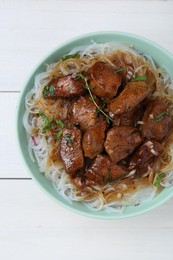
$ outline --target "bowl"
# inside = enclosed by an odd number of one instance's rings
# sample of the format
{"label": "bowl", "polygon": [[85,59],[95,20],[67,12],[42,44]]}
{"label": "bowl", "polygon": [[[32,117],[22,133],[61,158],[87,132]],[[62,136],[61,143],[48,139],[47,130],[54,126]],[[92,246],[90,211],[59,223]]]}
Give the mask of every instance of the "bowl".
{"label": "bowl", "polygon": [[155,62],[166,69],[169,74],[173,76],[173,57],[170,53],[160,46],[153,42],[149,40],[139,36],[127,33],[119,32],[108,31],[106,32],[95,32],[79,36],[68,41],[60,45],[48,54],[36,67],[31,73],[24,85],[23,91],[22,91],[18,105],[17,118],[17,138],[21,155],[29,173],[33,180],[41,187],[44,192],[52,198],[56,202],[60,204],[66,208],[72,211],[86,216],[103,219],[121,219],[136,216],[142,214],[151,210],[157,207],[165,202],[173,196],[173,187],[166,188],[161,191],[154,199],[147,201],[142,202],[139,206],[130,206],[122,213],[99,211],[92,210],[87,207],[83,204],[79,202],[74,202],[71,204],[67,201],[60,195],[57,192],[54,188],[51,182],[45,178],[44,174],[40,173],[36,163],[32,162],[29,155],[27,146],[28,146],[26,134],[22,121],[23,116],[25,109],[25,97],[28,91],[33,87],[35,76],[39,73],[45,71],[45,63],[50,64],[56,61],[63,56],[70,52],[70,50],[78,46],[88,45],[91,44],[91,40],[92,40],[98,43],[112,42],[112,41],[116,42],[120,44],[127,44],[134,45],[135,49],[144,53],[152,55]]}

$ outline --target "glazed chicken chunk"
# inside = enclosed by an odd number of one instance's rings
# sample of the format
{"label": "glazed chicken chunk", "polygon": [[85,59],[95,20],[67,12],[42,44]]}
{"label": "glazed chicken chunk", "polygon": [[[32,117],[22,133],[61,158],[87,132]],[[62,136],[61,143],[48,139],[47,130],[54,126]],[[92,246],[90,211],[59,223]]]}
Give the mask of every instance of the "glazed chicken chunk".
{"label": "glazed chicken chunk", "polygon": [[115,96],[116,96],[118,89],[120,86],[122,81],[122,77],[121,73],[115,73],[116,69],[113,67],[103,62],[97,62],[89,69],[90,79],[90,84],[92,88],[91,88],[93,93],[99,97],[104,98],[111,98]]}
{"label": "glazed chicken chunk", "polygon": [[92,159],[97,155],[103,151],[104,147],[104,142],[106,126],[106,122],[104,120],[100,120],[97,124],[93,126],[88,128],[85,132],[83,138],[82,145],[85,157],[88,157]]}
{"label": "glazed chicken chunk", "polygon": [[83,80],[79,79],[77,79],[71,75],[68,75],[58,79],[54,79],[44,88],[43,93],[44,97],[47,98],[52,98],[61,97],[68,98],[83,95],[86,91],[85,87],[84,89],[85,84]]}
{"label": "glazed chicken chunk", "polygon": [[65,168],[67,173],[72,173],[82,168],[84,164],[84,160],[82,148],[81,143],[81,132],[79,129],[75,128],[72,129],[64,128],[63,131],[61,143],[60,148],[60,152],[63,163],[64,161]]}
{"label": "glazed chicken chunk", "polygon": [[141,120],[144,113],[144,108],[143,104],[139,103],[141,104],[139,104],[134,108],[130,111],[119,115],[114,115],[113,120],[113,126],[130,126],[134,127],[139,123],[137,122]]}
{"label": "glazed chicken chunk", "polygon": [[146,83],[142,81],[139,81],[135,82],[131,82],[126,85],[124,89],[119,96],[113,99],[110,103],[109,108],[112,113],[116,115],[117,115],[129,112],[130,111],[134,108],[147,97],[152,90],[152,88],[147,87]]}
{"label": "glazed chicken chunk", "polygon": [[133,156],[130,162],[130,169],[134,169],[136,170],[135,174],[137,173],[142,174],[146,173],[152,165],[157,157],[158,157],[163,150],[163,148],[161,144],[154,140],[148,140],[141,146]]}
{"label": "glazed chicken chunk", "polygon": [[167,105],[166,105],[165,101],[157,98],[149,103],[142,119],[143,123],[141,126],[141,129],[142,135],[148,139],[154,139],[159,141],[161,140],[167,135],[169,128],[170,119]]}
{"label": "glazed chicken chunk", "polygon": [[106,152],[108,153],[112,161],[116,163],[125,158],[129,155],[141,144],[143,140],[140,134],[136,128],[125,126],[118,126],[110,129],[107,134],[105,143],[104,144]]}
{"label": "glazed chicken chunk", "polygon": [[117,164],[111,162],[111,160],[107,157],[100,154],[99,153],[89,168],[85,173],[84,175],[78,174],[73,178],[73,182],[77,187],[82,188],[85,186],[88,186],[98,184],[105,185],[103,184],[111,183],[111,182],[116,180],[128,174],[128,171],[126,167],[121,165],[117,165]]}
{"label": "glazed chicken chunk", "polygon": [[70,119],[73,124],[79,124],[82,130],[86,130],[90,127],[94,126],[97,122],[98,121],[98,117],[96,107],[94,103],[90,100],[88,96],[83,96],[73,103],[71,108],[69,112],[70,116]]}

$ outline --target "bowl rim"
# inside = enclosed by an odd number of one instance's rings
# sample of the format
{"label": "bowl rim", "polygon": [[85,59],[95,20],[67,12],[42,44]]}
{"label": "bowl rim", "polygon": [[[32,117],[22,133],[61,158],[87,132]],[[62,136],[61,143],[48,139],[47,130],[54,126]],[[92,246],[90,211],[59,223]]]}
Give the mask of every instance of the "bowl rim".
{"label": "bowl rim", "polygon": [[24,95],[26,87],[36,71],[44,62],[48,58],[61,48],[71,43],[75,43],[77,41],[88,37],[105,35],[111,35],[129,37],[142,41],[144,44],[146,43],[151,45],[166,55],[170,56],[173,61],[173,54],[160,45],[151,40],[139,35],[131,33],[118,31],[95,31],[97,32],[92,32],[79,35],[63,42],[52,49],[46,53],[42,59],[34,66],[26,78],[21,89],[21,91],[17,99],[16,114],[15,120],[16,128],[16,132],[17,148],[22,159],[23,164],[27,169],[27,171],[32,180],[37,184],[37,186],[53,200],[60,205],[72,212],[77,213],[83,216],[94,218],[98,219],[113,220],[125,219],[138,216],[148,212],[158,207],[163,204],[173,196],[173,190],[162,199],[147,207],[136,212],[129,213],[125,215],[120,213],[114,215],[107,213],[107,215],[99,215],[99,211],[94,210],[90,212],[85,212],[72,206],[72,204],[67,205],[62,202],[58,198],[56,198],[40,183],[32,172],[29,166],[26,161],[26,159],[22,151],[22,147],[21,143],[22,141],[19,134],[19,124],[20,124],[19,120],[20,108],[23,102],[22,98]]}

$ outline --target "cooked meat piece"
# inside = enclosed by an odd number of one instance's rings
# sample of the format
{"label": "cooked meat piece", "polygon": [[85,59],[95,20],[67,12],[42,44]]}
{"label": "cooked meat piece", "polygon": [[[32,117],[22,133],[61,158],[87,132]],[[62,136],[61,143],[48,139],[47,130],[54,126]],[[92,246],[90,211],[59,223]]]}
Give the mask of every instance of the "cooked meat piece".
{"label": "cooked meat piece", "polygon": [[63,131],[61,143],[60,147],[60,151],[61,157],[64,163],[65,167],[67,173],[72,173],[82,168],[84,164],[83,151],[82,152],[81,139],[81,131],[77,128],[70,129],[66,128],[64,128]]}
{"label": "cooked meat piece", "polygon": [[151,166],[154,161],[160,154],[163,150],[162,145],[154,140],[148,140],[150,141],[146,141],[137,151],[132,158],[130,164],[130,169],[136,169],[136,173],[134,174],[138,173],[142,174],[146,173]]}
{"label": "cooked meat piece", "polygon": [[111,182],[116,180],[117,179],[122,177],[127,174],[128,174],[128,171],[126,167],[121,165],[117,165],[111,162],[109,158],[100,154],[99,153],[87,171],[84,175],[78,174],[73,178],[73,182],[78,188],[82,188],[86,186],[94,185],[98,184],[103,185]]}
{"label": "cooked meat piece", "polygon": [[69,112],[70,114],[70,119],[72,123],[77,124],[75,123],[79,124],[82,130],[85,130],[92,126],[96,124],[98,120],[96,107],[92,101],[90,100],[88,96],[83,97],[83,96],[73,103]]}
{"label": "cooked meat piece", "polygon": [[108,153],[112,161],[116,163],[125,158],[133,152],[142,141],[142,138],[140,134],[137,130],[136,128],[125,126],[118,126],[110,129],[107,134],[106,140],[104,144],[106,152]]}
{"label": "cooked meat piece", "polygon": [[83,80],[74,78],[72,75],[68,75],[58,79],[54,79],[44,88],[43,93],[44,97],[47,98],[63,97],[67,98],[79,96],[85,93],[86,89],[84,88],[85,84]]}
{"label": "cooked meat piece", "polygon": [[56,105],[57,105],[57,102],[59,102],[59,106],[56,106],[58,108],[56,110],[54,113],[54,114],[56,113],[57,117],[59,117],[62,121],[63,119],[63,121],[67,119],[68,115],[68,111],[71,104],[71,102],[67,99],[62,98],[58,98],[57,100],[56,98]]}
{"label": "cooked meat piece", "polygon": [[140,121],[144,113],[144,108],[143,104],[139,103],[141,104],[139,104],[134,108],[130,111],[119,115],[115,115],[113,119],[113,126],[130,126],[135,127],[137,125],[138,121]]}
{"label": "cooked meat piece", "polygon": [[89,82],[92,87],[91,89],[93,93],[99,97],[104,98],[109,98],[114,97],[117,93],[118,89],[120,86],[122,81],[122,77],[121,73],[115,73],[115,68],[114,68],[107,64],[103,62],[96,62],[89,70],[90,76],[90,80]]}
{"label": "cooked meat piece", "polygon": [[168,108],[164,100],[161,100],[157,98],[149,103],[145,112],[142,120],[144,123],[141,127],[140,129],[142,133],[142,135],[148,139],[154,139],[159,141],[163,139],[167,134],[169,129],[170,118],[169,115]]}
{"label": "cooked meat piece", "polygon": [[106,126],[106,122],[105,121],[101,119],[97,124],[87,129],[83,137],[82,145],[84,152],[84,156],[92,159],[97,155],[103,151],[104,147],[104,142]]}
{"label": "cooked meat piece", "polygon": [[146,83],[142,81],[137,81],[139,82],[131,82],[127,84],[125,88],[118,97],[117,97],[110,102],[109,108],[112,113],[117,115],[120,114],[126,113],[133,109],[135,107],[148,96],[148,95],[152,90],[151,88],[147,87]]}

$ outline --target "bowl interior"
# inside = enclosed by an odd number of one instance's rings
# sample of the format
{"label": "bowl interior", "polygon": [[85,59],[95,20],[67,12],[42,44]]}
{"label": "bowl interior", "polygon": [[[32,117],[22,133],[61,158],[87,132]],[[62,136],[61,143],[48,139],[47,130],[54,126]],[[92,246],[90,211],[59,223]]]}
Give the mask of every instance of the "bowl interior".
{"label": "bowl interior", "polygon": [[46,179],[43,174],[39,172],[37,165],[31,161],[28,151],[28,147],[25,129],[24,129],[22,121],[25,108],[25,97],[28,91],[33,87],[34,83],[35,76],[39,73],[45,71],[45,63],[50,64],[57,61],[60,58],[68,53],[72,49],[78,46],[83,46],[91,44],[91,40],[92,40],[98,43],[113,42],[121,44],[127,44],[133,45],[135,49],[150,55],[154,58],[155,62],[159,64],[159,66],[165,68],[172,77],[171,71],[173,75],[173,56],[168,52],[161,47],[154,43],[148,40],[138,36],[130,34],[117,32],[99,32],[97,33],[92,33],[75,38],[61,45],[54,50],[45,57],[40,63],[32,72],[25,84],[24,89],[20,97],[17,116],[17,137],[20,149],[22,156],[31,176],[42,189],[52,198],[57,202],[61,204],[67,208],[79,213],[85,215],[98,218],[109,219],[114,219],[125,218],[141,214],[150,210],[162,204],[173,195],[173,187],[167,188],[161,191],[153,200],[144,202],[138,206],[131,206],[126,209],[124,213],[110,213],[102,211],[95,211],[88,208],[81,203],[77,202],[74,202],[71,204],[58,194],[54,188],[51,182]]}

